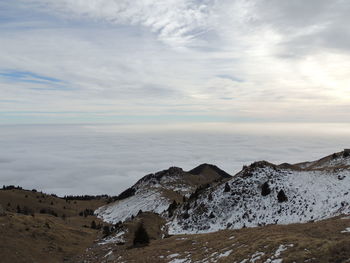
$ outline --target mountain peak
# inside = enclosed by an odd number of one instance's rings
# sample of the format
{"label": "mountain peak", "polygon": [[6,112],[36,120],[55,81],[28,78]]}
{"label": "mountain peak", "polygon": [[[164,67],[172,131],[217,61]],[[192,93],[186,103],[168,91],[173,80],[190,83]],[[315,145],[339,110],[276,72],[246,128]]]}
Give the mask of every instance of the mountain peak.
{"label": "mountain peak", "polygon": [[223,178],[231,178],[232,176],[226,172],[215,165],[206,163],[203,163],[189,171],[187,172],[194,175],[206,175],[209,173],[214,173],[219,176]]}

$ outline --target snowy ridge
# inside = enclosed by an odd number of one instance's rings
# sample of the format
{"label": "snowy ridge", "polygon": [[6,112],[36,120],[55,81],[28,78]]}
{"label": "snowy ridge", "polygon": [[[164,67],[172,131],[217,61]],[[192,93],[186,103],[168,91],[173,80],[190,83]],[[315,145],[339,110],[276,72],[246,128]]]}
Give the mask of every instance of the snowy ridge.
{"label": "snowy ridge", "polygon": [[350,155],[347,150],[346,152],[344,149],[344,151],[336,153],[333,154],[320,159],[320,160],[309,162],[300,163],[294,165],[302,169],[308,170],[313,169],[327,169],[339,167],[349,167],[350,165]]}
{"label": "snowy ridge", "polygon": [[345,157],[341,156],[330,160],[321,164],[319,164],[317,163],[312,166],[313,169],[328,168],[332,168],[342,166],[350,166],[350,159],[349,157]]}
{"label": "snowy ridge", "polygon": [[177,167],[171,167],[171,168],[152,174],[147,175],[142,178],[134,185],[119,196],[117,201],[97,209],[95,213],[98,217],[107,222],[112,223],[123,222],[137,215],[140,210],[154,212],[160,214],[165,211],[174,200],[182,200],[184,196],[188,196],[196,190],[199,185],[210,183],[221,178],[218,174],[208,176],[201,174],[191,174]]}
{"label": "snowy ridge", "polygon": [[115,203],[98,208],[95,212],[96,215],[104,221],[115,224],[121,221],[123,222],[133,216],[136,216],[140,210],[145,211],[151,211],[157,213],[161,213],[168,208],[171,202],[167,199],[163,197],[160,192],[154,189],[148,191],[144,190],[139,191],[134,195],[128,198],[118,201]]}
{"label": "snowy ridge", "polygon": [[[229,228],[237,229],[244,227],[251,227],[269,224],[285,224],[324,219],[345,213],[350,213],[349,195],[350,189],[350,169],[314,170],[309,171],[286,169],[282,169],[266,162],[260,162],[247,167],[231,179],[227,184],[220,184],[214,188],[210,188],[200,194],[197,198],[186,203],[177,210],[174,217],[168,223],[169,234],[197,233],[211,232]],[[265,183],[265,192],[263,193],[262,188]]]}
{"label": "snowy ridge", "polygon": [[139,180],[133,187],[136,190],[148,188],[162,188],[170,190],[178,191],[182,194],[186,194],[191,193],[193,189],[187,183],[182,183],[185,175],[187,174],[180,168],[176,167],[172,167],[167,170],[162,171],[152,174],[147,175]]}
{"label": "snowy ridge", "polygon": [[186,194],[192,191],[191,187],[187,186],[182,183],[178,183],[185,172],[180,168],[172,167],[166,170],[153,174],[147,175],[140,179],[135,185],[130,188],[134,193],[127,197],[105,206],[98,208],[95,212],[96,215],[104,221],[111,223],[123,222],[132,217],[137,215],[140,210],[154,212],[159,214],[165,211],[173,201],[163,195],[165,190],[175,190],[179,191],[179,194]]}
{"label": "snowy ridge", "polygon": [[[350,156],[344,151],[323,158],[317,161],[292,165],[288,164],[276,165],[263,161],[244,167],[242,171],[232,177],[228,176],[217,167],[203,164],[188,172],[176,167],[143,177],[115,202],[97,209],[95,213],[99,218],[111,223],[123,222],[137,215],[140,210],[158,213],[166,219],[169,234],[184,234],[212,232],[228,228],[235,229],[246,227],[262,226],[268,224],[279,224],[302,223],[314,220],[319,220],[350,213]],[[171,208],[171,213],[165,212],[175,200],[178,204]],[[187,196],[187,201],[182,197]]]}

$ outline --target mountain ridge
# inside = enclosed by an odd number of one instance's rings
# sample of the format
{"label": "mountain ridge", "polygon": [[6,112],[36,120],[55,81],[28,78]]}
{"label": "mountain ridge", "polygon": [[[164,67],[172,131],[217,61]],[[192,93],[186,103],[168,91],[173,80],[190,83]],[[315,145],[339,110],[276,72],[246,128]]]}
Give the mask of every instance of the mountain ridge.
{"label": "mountain ridge", "polygon": [[[139,180],[132,188],[135,195],[100,208],[95,212],[99,218],[111,223],[128,220],[136,216],[139,211],[147,211],[156,213],[167,220],[166,228],[170,234],[199,233],[212,232],[228,228],[237,229],[245,227],[254,227],[269,224],[280,224],[298,223],[324,219],[344,213],[350,213],[350,207],[348,196],[350,189],[350,157],[343,151],[327,156],[315,161],[293,164],[283,163],[278,165],[265,161],[258,161],[246,166],[233,177],[213,164],[202,164],[186,172],[180,168],[174,167],[152,174],[147,175]],[[193,181],[193,178],[205,178],[205,180]],[[172,203],[171,212],[168,212]],[[122,211],[127,211],[124,215]]]}
{"label": "mountain ridge", "polygon": [[186,172],[182,168],[174,167],[151,174],[146,175],[140,179],[132,186],[120,194],[114,202],[99,208],[94,212],[98,217],[110,223],[115,223],[129,219],[137,215],[140,210],[144,212],[148,211],[160,214],[164,212],[173,202],[181,203],[186,198],[190,197],[199,187],[210,184],[219,182],[227,179],[230,175],[213,165],[204,164],[196,167],[194,175],[191,171]]}

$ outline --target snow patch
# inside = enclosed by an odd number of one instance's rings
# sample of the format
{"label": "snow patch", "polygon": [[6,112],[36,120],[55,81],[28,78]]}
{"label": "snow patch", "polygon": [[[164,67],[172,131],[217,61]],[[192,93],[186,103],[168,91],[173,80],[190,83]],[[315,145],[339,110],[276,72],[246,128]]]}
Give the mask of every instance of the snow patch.
{"label": "snow patch", "polygon": [[98,244],[99,245],[104,245],[114,243],[124,243],[125,241],[124,236],[126,232],[124,231],[122,231],[114,235],[110,236],[107,237],[101,240]]}
{"label": "snow patch", "polygon": [[105,258],[109,256],[114,252],[112,250],[108,252],[104,257]]}
{"label": "snow patch", "polygon": [[290,247],[291,247],[295,246],[293,244],[285,245],[281,244],[275,252],[273,256],[265,261],[265,263],[282,263],[283,261],[284,260],[277,257],[280,257],[281,253],[287,250],[289,246]]}
{"label": "snow patch", "polygon": [[254,263],[258,260],[262,258],[261,257],[265,255],[265,253],[261,252],[258,252],[254,253],[251,257],[250,262]]}
{"label": "snow patch", "polygon": [[171,254],[166,257],[169,258],[171,258],[169,259],[180,256],[180,254],[176,253],[172,254]]}
{"label": "snow patch", "polygon": [[344,230],[340,232],[342,233],[350,233],[350,227],[349,227]]}
{"label": "snow patch", "polygon": [[232,250],[229,250],[220,254],[219,254],[217,258],[221,258],[229,256],[232,252],[234,250],[230,249]]}
{"label": "snow patch", "polygon": [[185,259],[187,258],[183,259],[176,259],[178,258],[174,259],[168,262],[169,263],[189,263],[192,261],[189,259]]}

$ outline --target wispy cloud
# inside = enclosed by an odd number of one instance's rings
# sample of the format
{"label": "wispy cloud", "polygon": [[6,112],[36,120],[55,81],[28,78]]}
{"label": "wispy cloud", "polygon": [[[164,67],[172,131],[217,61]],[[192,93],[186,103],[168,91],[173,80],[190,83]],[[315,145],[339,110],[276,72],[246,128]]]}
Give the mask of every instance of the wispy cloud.
{"label": "wispy cloud", "polygon": [[45,0],[22,1],[40,10],[48,10],[66,16],[74,17],[78,16],[84,18],[97,19],[116,24],[125,24],[140,25],[148,28],[153,32],[157,34],[158,39],[174,47],[182,47],[192,44],[196,41],[198,35],[202,34],[208,29],[207,20],[210,10],[211,1],[183,0],[165,0],[160,2],[155,0],[146,1],[142,0],[131,1],[123,0],[112,1],[98,0],[76,1],[61,0],[57,1]]}
{"label": "wispy cloud", "polygon": [[[0,94],[3,111],[54,112],[111,112],[127,116],[141,115],[156,116],[182,112],[184,118],[191,112],[199,112],[204,116],[215,116],[219,119],[232,120],[238,119],[280,121],[349,121],[348,109],[350,99],[348,89],[350,82],[348,70],[350,66],[349,33],[345,25],[350,23],[348,12],[350,4],[344,1],[278,1],[244,0],[224,1],[167,0],[163,1],[147,0],[87,0],[83,1],[53,0],[15,0],[0,3],[0,14],[3,19],[0,28],[1,47],[0,56]],[[10,104],[14,99],[23,102]],[[206,118],[198,117],[198,122]]]}

